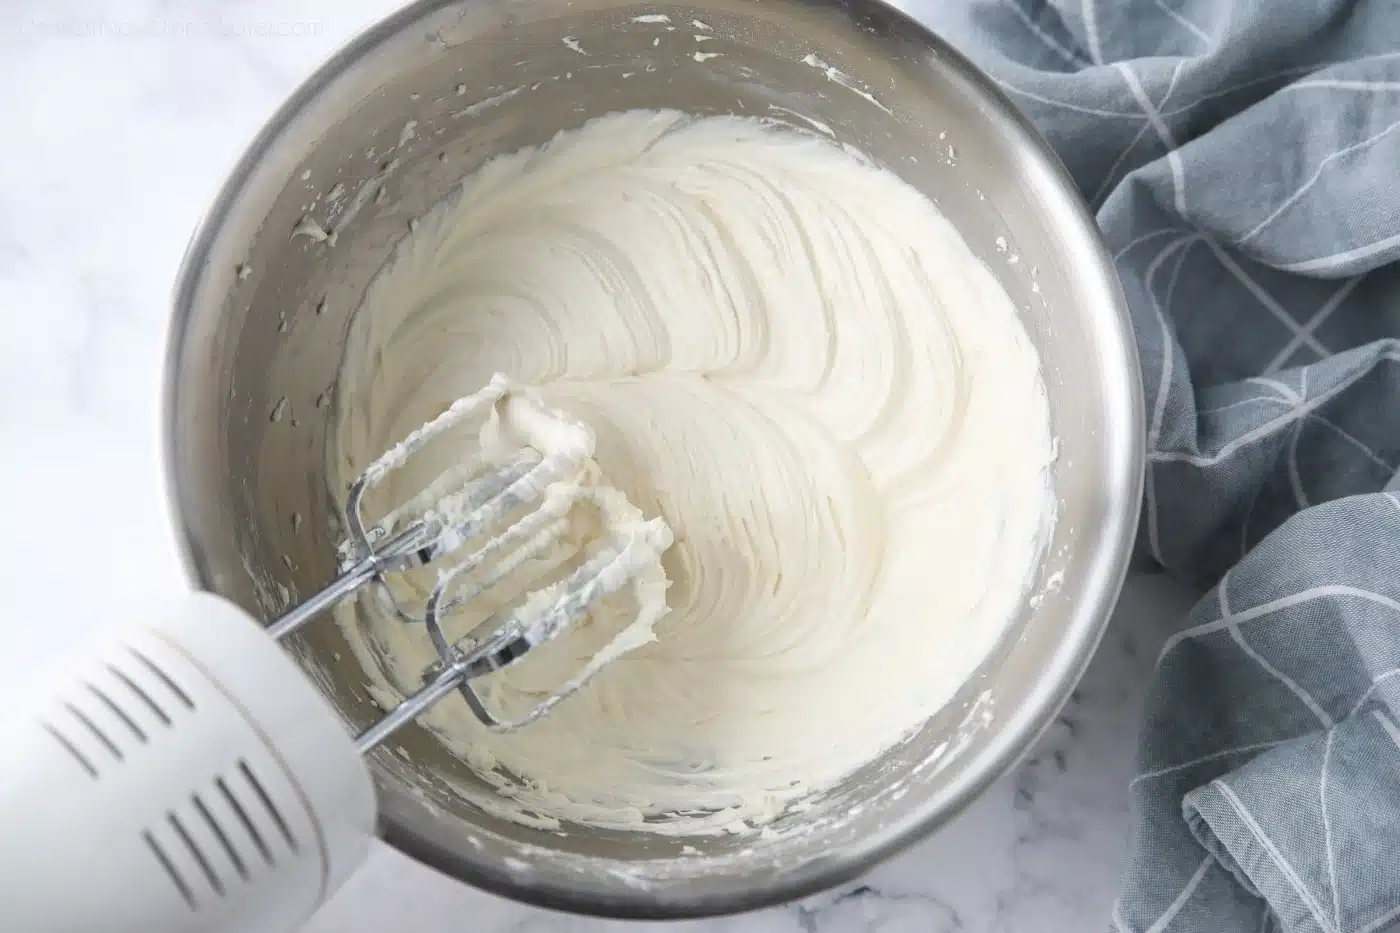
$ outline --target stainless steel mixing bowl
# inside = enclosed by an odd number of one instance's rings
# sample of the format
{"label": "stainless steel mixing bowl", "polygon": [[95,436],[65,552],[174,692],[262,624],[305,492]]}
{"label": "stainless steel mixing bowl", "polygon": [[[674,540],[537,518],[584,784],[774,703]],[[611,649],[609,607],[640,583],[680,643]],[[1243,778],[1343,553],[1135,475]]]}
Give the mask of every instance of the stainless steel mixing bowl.
{"label": "stainless steel mixing bowl", "polygon": [[[738,113],[824,125],[933,197],[1018,303],[1042,357],[1060,454],[1053,473],[1060,514],[1035,591],[1009,635],[954,702],[908,741],[779,825],[775,838],[673,839],[566,827],[560,835],[507,823],[463,801],[475,776],[419,728],[374,759],[386,839],[401,849],[466,882],[540,905],[634,918],[694,916],[758,907],[819,890],[850,877],[946,822],[1024,753],[1066,700],[1095,648],[1120,586],[1135,529],[1142,470],[1141,400],[1135,351],[1112,265],[1067,177],[1039,138],[987,79],[953,50],[906,17],[869,0],[708,0],[703,7],[631,0],[421,0],[378,24],[333,57],[289,99],[238,163],[190,245],[175,295],[166,387],[167,463],[178,530],[194,581],[266,617],[331,577],[335,564],[323,451],[343,339],[367,283],[408,225],[483,161],[618,109],[671,107],[699,114]],[[355,729],[380,715],[337,628],[327,621],[295,647],[303,665]],[[304,214],[323,220],[340,217],[335,246],[290,235]],[[860,704],[860,696],[832,696],[831,703]],[[812,729],[821,729],[822,709],[811,710]]]}

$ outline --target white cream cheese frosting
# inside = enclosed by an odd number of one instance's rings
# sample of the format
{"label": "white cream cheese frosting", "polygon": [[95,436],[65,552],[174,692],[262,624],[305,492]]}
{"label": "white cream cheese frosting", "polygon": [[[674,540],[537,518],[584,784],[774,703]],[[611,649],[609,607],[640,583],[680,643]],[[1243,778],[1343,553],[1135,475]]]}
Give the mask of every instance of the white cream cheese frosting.
{"label": "white cream cheese frosting", "polygon": [[[664,516],[676,539],[663,559],[671,611],[654,626],[655,641],[633,647],[543,720],[510,736],[488,733],[455,695],[431,710],[422,721],[497,789],[493,809],[534,825],[578,824],[672,834],[738,831],[767,822],[800,798],[831,785],[897,743],[948,702],[997,643],[1025,600],[1054,511],[1048,475],[1053,445],[1039,359],[1008,297],[932,203],[897,177],[828,140],[750,119],[636,111],[612,114],[485,165],[419,223],[371,285],[352,325],[337,400],[330,469],[342,483],[457,399],[503,372],[594,431],[596,469],[645,516]],[[386,703],[417,684],[435,656],[424,632],[365,600],[341,621]],[[629,625],[624,600],[492,680],[497,703],[538,696]],[[476,453],[473,436],[423,452],[383,489],[385,503],[408,497],[454,463]],[[463,612],[450,623],[464,635],[485,613]]]}

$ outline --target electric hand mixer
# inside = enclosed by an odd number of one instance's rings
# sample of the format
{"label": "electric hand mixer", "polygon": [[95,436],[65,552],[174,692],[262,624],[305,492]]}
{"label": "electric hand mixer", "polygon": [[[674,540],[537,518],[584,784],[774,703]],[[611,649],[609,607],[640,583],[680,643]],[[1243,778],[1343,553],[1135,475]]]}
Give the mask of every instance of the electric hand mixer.
{"label": "electric hand mixer", "polygon": [[[637,515],[616,490],[579,481],[593,451],[588,427],[545,410],[498,375],[485,390],[460,400],[370,465],[350,489],[346,512],[349,535],[340,577],[264,629],[232,604],[209,594],[190,595],[66,664],[48,696],[12,718],[0,776],[0,830],[5,858],[0,870],[0,926],[14,933],[178,933],[182,931],[277,933],[294,929],[353,872],[366,852],[376,821],[374,790],[362,756],[441,698],[457,690],[485,726],[507,732],[537,720],[627,649],[665,612],[664,601],[639,599],[639,617],[575,677],[521,716],[506,720],[489,710],[471,681],[513,664],[626,587],[665,587],[659,559],[673,539],[663,519],[623,521],[619,503]],[[356,738],[277,643],[344,599],[376,583],[397,615],[425,627],[442,661],[418,690]],[[472,418],[501,413],[507,405],[533,442],[506,457],[481,456],[444,476],[385,519],[367,528],[361,510],[364,495],[437,436]],[[446,613],[497,585],[555,546],[577,506],[596,508],[604,532],[548,583],[494,614],[460,645],[449,640],[441,622]],[[458,560],[441,571],[420,615],[395,600],[384,577],[449,558]]]}

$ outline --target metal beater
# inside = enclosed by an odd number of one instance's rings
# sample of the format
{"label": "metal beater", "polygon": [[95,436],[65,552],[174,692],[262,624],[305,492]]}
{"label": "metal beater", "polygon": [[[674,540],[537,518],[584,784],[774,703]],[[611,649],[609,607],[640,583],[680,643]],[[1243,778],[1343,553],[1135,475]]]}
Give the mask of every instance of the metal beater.
{"label": "metal beater", "polygon": [[[335,580],[267,627],[275,641],[286,638],[328,609],[373,582],[403,621],[424,624],[439,656],[441,669],[429,682],[355,739],[360,751],[368,751],[451,691],[458,690],[478,719],[494,732],[511,732],[533,722],[590,681],[605,665],[587,669],[519,718],[504,722],[487,709],[470,681],[516,663],[532,649],[556,637],[601,600],[621,590],[648,563],[656,564],[674,538],[664,519],[656,518],[608,543],[552,587],[546,599],[526,598],[514,607],[496,613],[478,628],[490,634],[466,649],[448,640],[441,623],[445,613],[479,596],[557,542],[567,527],[567,511],[579,501],[599,499],[595,488],[571,486],[563,496],[547,497],[549,487],[577,476],[592,453],[592,435],[585,426],[541,409],[498,374],[485,389],[459,400],[371,464],[350,486],[347,504],[350,561]],[[416,516],[395,528],[386,522],[365,527],[363,496],[435,438],[515,395],[533,418],[552,418],[562,435],[548,453],[528,447],[496,466],[481,456],[433,485],[456,486],[448,491],[431,487],[404,506]],[[420,618],[402,607],[384,581],[384,575],[422,567],[465,551],[468,555],[442,571]],[[458,581],[492,561],[492,570],[463,593],[453,594]],[[531,509],[485,541],[481,539],[525,507]]]}

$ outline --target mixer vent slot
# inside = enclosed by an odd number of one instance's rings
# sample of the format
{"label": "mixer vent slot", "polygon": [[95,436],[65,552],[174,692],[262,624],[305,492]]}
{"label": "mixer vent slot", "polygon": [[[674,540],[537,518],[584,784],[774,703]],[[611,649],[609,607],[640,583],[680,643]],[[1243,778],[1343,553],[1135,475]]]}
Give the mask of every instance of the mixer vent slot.
{"label": "mixer vent slot", "polygon": [[190,854],[216,894],[222,897],[225,893],[224,885],[206,855],[193,838],[175,813],[171,811],[166,814],[169,824]]}
{"label": "mixer vent slot", "polygon": [[238,769],[246,781],[251,787],[265,810],[276,825],[291,851],[295,853],[299,853],[299,845],[288,823],[269,794],[248,763],[245,759],[240,759],[238,763]]}
{"label": "mixer vent slot", "polygon": [[124,686],[129,693],[137,699],[165,726],[170,726],[172,721],[169,715],[161,705],[144,689],[123,671],[114,665],[108,664],[108,670],[112,676]]}
{"label": "mixer vent slot", "polygon": [[165,689],[186,708],[191,710],[195,709],[195,704],[187,692],[181,688],[171,676],[145,654],[134,648],[128,647],[128,649],[137,662],[150,672]]}
{"label": "mixer vent slot", "polygon": [[143,838],[154,857],[183,899],[192,910],[196,910],[198,906],[191,888],[149,829],[143,833]]}
{"label": "mixer vent slot", "polygon": [[118,762],[124,760],[124,755],[121,749],[105,731],[90,717],[72,703],[65,701],[62,705],[76,721],[81,724],[90,735],[110,753]]}
{"label": "mixer vent slot", "polygon": [[275,858],[269,847],[239,799],[232,791],[223,777],[218,777],[215,782],[216,786],[223,798],[266,863],[270,866],[275,865]]}
{"label": "mixer vent slot", "polygon": [[85,682],[84,686],[102,706],[108,710],[114,717],[142,743],[146,743],[149,739],[146,733],[129,713],[121,706],[113,700],[111,696],[90,682]]}
{"label": "mixer vent slot", "polygon": [[56,727],[52,723],[44,722],[43,727],[77,762],[89,775],[95,779],[100,775],[95,766],[78,748],[75,744],[71,741]]}
{"label": "mixer vent slot", "polygon": [[200,815],[222,847],[228,859],[240,877],[246,882],[249,878],[248,868],[241,855],[222,826],[197,793],[192,795],[192,802],[195,809]]}

